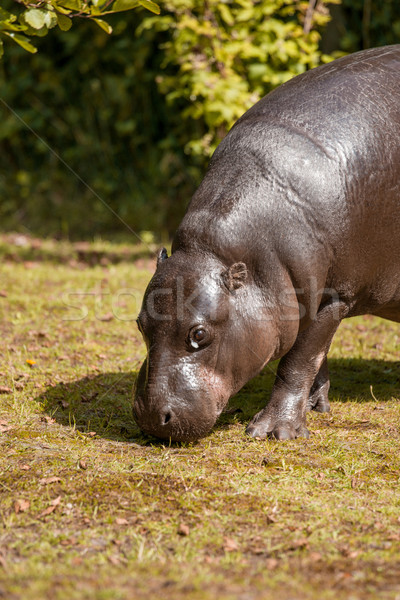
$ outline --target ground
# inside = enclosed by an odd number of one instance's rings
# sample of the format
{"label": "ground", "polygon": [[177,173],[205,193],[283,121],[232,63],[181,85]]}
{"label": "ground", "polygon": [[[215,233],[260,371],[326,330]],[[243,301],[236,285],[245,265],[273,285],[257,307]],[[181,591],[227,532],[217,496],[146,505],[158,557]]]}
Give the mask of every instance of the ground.
{"label": "ground", "polygon": [[210,435],[194,444],[166,445],[141,435],[131,418],[132,386],[146,351],[134,322],[142,295],[155,263],[138,250],[86,245],[81,254],[75,247],[31,241],[3,239],[0,243],[0,338],[0,598],[40,600],[122,600],[134,598],[193,599],[365,600],[400,600],[400,325],[367,316],[344,322],[335,338],[329,357],[332,380],[330,414],[308,414],[311,438],[285,442],[252,440],[245,435],[245,424],[268,398],[276,365],[270,365],[236,395]]}

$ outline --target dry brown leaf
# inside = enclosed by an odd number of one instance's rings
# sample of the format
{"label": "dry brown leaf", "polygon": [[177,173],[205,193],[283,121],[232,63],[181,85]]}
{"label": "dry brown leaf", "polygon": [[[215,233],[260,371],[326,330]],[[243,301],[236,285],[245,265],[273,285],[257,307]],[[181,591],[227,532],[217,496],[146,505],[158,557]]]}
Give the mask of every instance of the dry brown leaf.
{"label": "dry brown leaf", "polygon": [[44,478],[40,479],[39,483],[42,485],[46,485],[58,482],[62,480],[60,478],[56,476],[51,476],[53,477]]}
{"label": "dry brown leaf", "polygon": [[11,430],[12,428],[12,426],[8,426],[0,425],[0,433],[4,433]]}
{"label": "dry brown leaf", "polygon": [[120,560],[118,556],[114,555],[112,555],[108,557],[110,563],[116,566],[118,566],[120,564]]}
{"label": "dry brown leaf", "polygon": [[19,512],[24,512],[29,509],[30,505],[30,501],[22,499],[19,499],[15,501],[14,506],[14,510],[16,514],[21,513]]}
{"label": "dry brown leaf", "polygon": [[5,386],[0,386],[0,394],[9,394],[13,392],[12,388]]}
{"label": "dry brown leaf", "polygon": [[80,461],[79,459],[78,465],[80,469],[85,470],[87,469],[87,465],[86,460],[82,459]]}
{"label": "dry brown leaf", "polygon": [[55,419],[47,415],[43,415],[40,420],[43,422],[46,422],[47,424],[51,424],[55,423]]}
{"label": "dry brown leaf", "polygon": [[294,550],[303,548],[307,548],[309,545],[309,541],[305,538],[300,538],[298,539],[293,541],[289,548],[290,550]]}
{"label": "dry brown leaf", "polygon": [[0,290],[0,297],[6,298],[8,296],[7,292],[3,291],[5,290]]}
{"label": "dry brown leaf", "polygon": [[114,317],[114,315],[110,312],[98,317],[99,320],[104,322],[111,321]]}
{"label": "dry brown leaf", "polygon": [[40,513],[39,517],[43,517],[48,515],[55,511],[56,507],[54,506],[50,506]]}
{"label": "dry brown leaf", "polygon": [[313,562],[317,562],[323,559],[321,553],[317,552],[311,552],[309,555],[309,559]]}
{"label": "dry brown leaf", "polygon": [[239,550],[239,547],[237,543],[234,539],[227,537],[225,537],[224,540],[224,545],[223,547],[225,552],[234,552]]}
{"label": "dry brown leaf", "polygon": [[178,527],[177,531],[178,535],[184,536],[188,536],[190,532],[190,529],[188,525],[182,522],[181,522]]}
{"label": "dry brown leaf", "polygon": [[278,560],[275,558],[268,558],[265,563],[267,569],[270,570],[274,570],[278,565]]}
{"label": "dry brown leaf", "polygon": [[127,519],[123,518],[116,518],[115,523],[118,525],[129,525],[129,521]]}
{"label": "dry brown leaf", "polygon": [[26,471],[30,470],[31,467],[29,465],[25,464],[21,465],[20,464],[20,469]]}

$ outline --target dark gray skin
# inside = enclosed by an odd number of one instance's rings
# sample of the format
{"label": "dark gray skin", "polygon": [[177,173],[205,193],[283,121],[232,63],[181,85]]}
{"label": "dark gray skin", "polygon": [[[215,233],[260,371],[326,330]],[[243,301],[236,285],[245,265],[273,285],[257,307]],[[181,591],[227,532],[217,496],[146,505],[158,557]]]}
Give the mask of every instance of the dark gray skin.
{"label": "dark gray skin", "polygon": [[253,437],[285,439],[307,436],[306,410],[329,411],[327,353],[341,319],[368,313],[400,322],[400,45],[362,51],[300,75],[269,94],[240,118],[214,154],[205,177],[191,201],[186,214],[174,238],[171,257],[160,251],[157,270],[147,289],[138,321],[149,351],[138,377],[133,416],[142,430],[159,438],[186,441],[198,439],[209,431],[231,396],[271,360],[281,358],[270,402],[252,420],[246,430]]}

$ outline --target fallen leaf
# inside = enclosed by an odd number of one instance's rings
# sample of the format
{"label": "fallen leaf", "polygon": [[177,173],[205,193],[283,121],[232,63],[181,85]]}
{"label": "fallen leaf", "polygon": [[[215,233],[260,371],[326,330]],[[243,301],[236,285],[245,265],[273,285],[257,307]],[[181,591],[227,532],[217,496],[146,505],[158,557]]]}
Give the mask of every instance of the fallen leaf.
{"label": "fallen leaf", "polygon": [[6,298],[8,295],[4,290],[0,290],[0,297],[2,297]]}
{"label": "fallen leaf", "polygon": [[111,313],[107,313],[97,318],[99,319],[99,320],[104,322],[111,321],[114,317],[115,316]]}
{"label": "fallen leaf", "polygon": [[13,392],[13,391],[10,387],[4,386],[0,386],[0,394],[9,394]]}
{"label": "fallen leaf", "polygon": [[259,546],[261,547],[256,547],[251,550],[251,553],[255,555],[261,555],[265,553],[267,548]]}
{"label": "fallen leaf", "polygon": [[58,496],[58,497],[51,501],[49,506],[41,513],[40,513],[39,517],[43,517],[48,515],[55,511],[58,505],[60,504],[61,500],[61,496]]}
{"label": "fallen leaf", "polygon": [[129,525],[129,521],[127,519],[123,518],[116,518],[115,523],[118,525]]}
{"label": "fallen leaf", "polygon": [[298,539],[293,541],[288,549],[293,550],[299,549],[306,548],[309,546],[309,541],[305,538],[300,538]]}
{"label": "fallen leaf", "polygon": [[7,421],[3,419],[1,420],[0,421],[0,426],[6,426],[8,425],[8,421]]}
{"label": "fallen leaf", "polygon": [[20,466],[20,469],[26,471],[30,470],[31,467],[29,465],[25,464],[24,464]]}
{"label": "fallen leaf", "polygon": [[318,552],[311,552],[309,555],[309,559],[313,562],[317,562],[321,560],[322,560],[322,555]]}
{"label": "fallen leaf", "polygon": [[225,552],[231,552],[238,551],[239,547],[237,543],[234,539],[227,537],[225,537],[224,540],[224,545],[223,547]]}
{"label": "fallen leaf", "polygon": [[270,570],[274,570],[278,565],[278,560],[275,558],[268,558],[265,563],[267,569]]}
{"label": "fallen leaf", "polygon": [[12,426],[8,426],[0,425],[0,433],[4,433],[12,429]]}
{"label": "fallen leaf", "polygon": [[51,424],[55,423],[55,419],[47,415],[43,415],[40,420],[43,422],[46,422],[47,424]]}
{"label": "fallen leaf", "polygon": [[87,468],[87,464],[85,460],[84,459],[80,459],[82,460],[79,460],[78,465],[80,469],[86,470]]}
{"label": "fallen leaf", "polygon": [[184,536],[188,536],[190,532],[190,529],[188,525],[182,522],[181,522],[178,527],[177,531],[178,535]]}
{"label": "fallen leaf", "polygon": [[87,436],[88,435],[92,437],[96,436],[97,434],[97,432],[91,431],[92,432],[88,432]]}
{"label": "fallen leaf", "polygon": [[56,476],[51,476],[53,477],[44,478],[40,479],[39,483],[42,485],[46,485],[58,482],[62,480],[60,478]]}
{"label": "fallen leaf", "polygon": [[266,515],[266,518],[267,524],[271,524],[277,522],[277,518],[272,515]]}
{"label": "fallen leaf", "polygon": [[21,513],[19,512],[24,512],[29,509],[30,505],[30,501],[22,499],[19,499],[15,501],[14,506],[14,510],[16,514]]}
{"label": "fallen leaf", "polygon": [[120,560],[118,556],[114,555],[112,555],[108,557],[110,563],[116,566],[118,566],[120,564]]}
{"label": "fallen leaf", "polygon": [[77,538],[75,537],[70,537],[72,538],[65,539],[61,541],[61,545],[65,546],[72,545],[76,545],[77,541]]}

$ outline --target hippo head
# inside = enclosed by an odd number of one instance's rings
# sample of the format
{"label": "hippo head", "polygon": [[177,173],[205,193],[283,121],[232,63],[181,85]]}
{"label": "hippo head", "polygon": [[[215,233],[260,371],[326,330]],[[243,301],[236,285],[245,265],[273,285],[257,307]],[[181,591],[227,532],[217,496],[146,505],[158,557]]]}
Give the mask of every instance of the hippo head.
{"label": "hippo head", "polygon": [[140,370],[136,384],[133,412],[137,424],[144,432],[160,438],[176,441],[190,441],[202,437],[211,429],[230,397],[261,369],[271,357],[276,347],[276,332],[265,308],[265,301],[252,280],[245,264],[240,262],[227,266],[214,257],[204,253],[191,255],[177,250],[169,259],[164,248],[159,254],[156,272],[148,286],[137,322],[147,346],[147,357]]}

